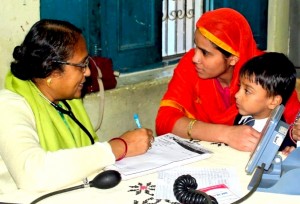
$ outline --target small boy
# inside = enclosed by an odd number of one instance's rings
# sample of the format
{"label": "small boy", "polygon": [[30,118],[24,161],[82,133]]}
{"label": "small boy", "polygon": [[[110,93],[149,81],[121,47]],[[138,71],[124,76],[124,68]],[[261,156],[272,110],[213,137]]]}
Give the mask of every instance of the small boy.
{"label": "small boy", "polygon": [[[295,88],[296,82],[296,71],[292,62],[282,53],[270,52],[253,58],[244,64],[240,71],[240,89],[235,95],[237,107],[239,112],[235,120],[234,125],[250,125],[259,132],[261,132],[272,111],[279,105],[281,104],[285,105]],[[290,153],[294,149],[295,145],[288,133],[279,150],[286,154]],[[282,121],[285,121],[282,115]]]}

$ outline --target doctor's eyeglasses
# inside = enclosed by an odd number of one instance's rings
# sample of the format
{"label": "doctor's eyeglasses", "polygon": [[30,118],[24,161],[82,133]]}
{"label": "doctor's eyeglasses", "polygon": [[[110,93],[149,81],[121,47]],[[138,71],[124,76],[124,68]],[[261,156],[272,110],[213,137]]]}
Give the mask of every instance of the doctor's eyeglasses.
{"label": "doctor's eyeglasses", "polygon": [[89,64],[90,56],[88,56],[85,60],[84,62],[80,63],[74,63],[63,61],[53,61],[53,62],[65,65],[68,65],[77,67],[81,68],[82,72],[85,72],[87,67],[89,66]]}

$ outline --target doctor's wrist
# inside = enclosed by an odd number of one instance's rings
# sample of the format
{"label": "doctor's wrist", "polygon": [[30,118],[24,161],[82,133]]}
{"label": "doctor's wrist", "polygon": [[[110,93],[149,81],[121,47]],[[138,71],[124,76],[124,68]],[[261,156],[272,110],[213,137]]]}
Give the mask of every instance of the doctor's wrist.
{"label": "doctor's wrist", "polygon": [[[120,150],[120,144],[123,144],[124,148],[122,149],[124,149],[122,154],[119,155],[121,156],[117,156],[115,152],[116,160],[117,161],[119,161],[126,157],[128,149],[128,147],[127,142],[123,139],[119,137],[115,137],[117,138],[111,138],[113,139],[109,140],[109,143],[116,142],[114,141],[119,141],[117,145],[119,146],[117,146]],[[118,152],[120,152],[119,150]]]}

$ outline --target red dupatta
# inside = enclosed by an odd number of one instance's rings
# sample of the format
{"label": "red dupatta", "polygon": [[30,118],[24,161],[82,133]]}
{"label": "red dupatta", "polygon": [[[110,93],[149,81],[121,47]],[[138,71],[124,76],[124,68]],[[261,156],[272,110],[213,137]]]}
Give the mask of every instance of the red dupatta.
{"label": "red dupatta", "polygon": [[156,130],[158,135],[171,132],[176,121],[180,118],[184,116],[206,122],[220,124],[226,124],[231,125],[237,113],[234,96],[238,89],[239,70],[244,63],[251,58],[262,53],[262,51],[258,50],[250,27],[246,19],[239,13],[233,9],[225,8],[221,8],[203,14],[196,24],[197,29],[208,39],[223,49],[239,57],[239,62],[235,65],[232,80],[230,86],[230,107],[226,107],[215,83],[214,79],[200,79],[197,74],[192,59],[195,50],[190,50],[182,59],[174,71],[174,74],[169,84],[168,89],[161,102],[156,121]]}

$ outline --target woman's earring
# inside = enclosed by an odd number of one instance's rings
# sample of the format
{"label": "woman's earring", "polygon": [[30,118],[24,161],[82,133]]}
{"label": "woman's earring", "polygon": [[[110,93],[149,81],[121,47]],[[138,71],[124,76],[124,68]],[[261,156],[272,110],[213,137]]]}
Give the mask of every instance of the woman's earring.
{"label": "woman's earring", "polygon": [[48,78],[46,82],[48,87],[50,87],[52,79],[53,78]]}

